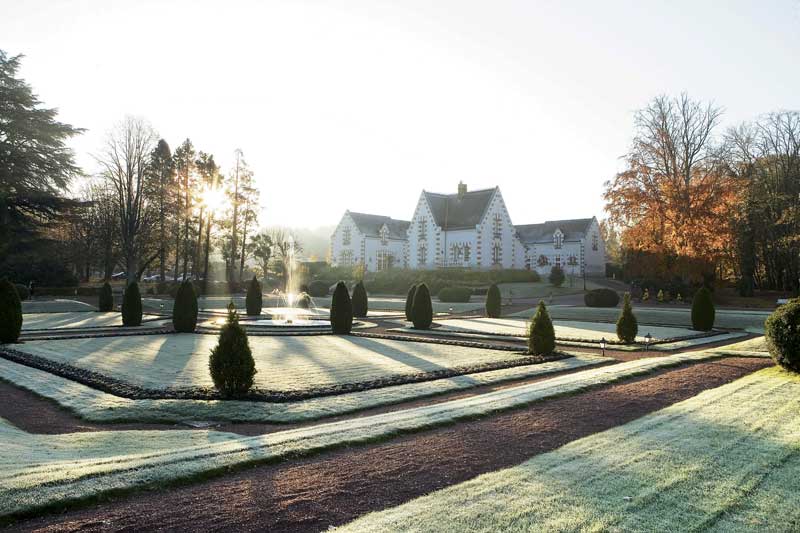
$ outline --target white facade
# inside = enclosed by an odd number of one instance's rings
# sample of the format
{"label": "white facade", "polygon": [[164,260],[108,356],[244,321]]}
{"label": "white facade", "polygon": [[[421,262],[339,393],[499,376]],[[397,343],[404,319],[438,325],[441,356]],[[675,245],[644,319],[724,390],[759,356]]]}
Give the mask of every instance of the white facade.
{"label": "white facade", "polygon": [[379,271],[391,268],[406,268],[406,254],[407,240],[404,236],[405,231],[399,236],[396,231],[392,231],[393,223],[403,221],[383,221],[378,219],[387,217],[376,217],[368,214],[370,224],[364,224],[364,215],[347,211],[342,218],[331,237],[331,252],[330,263],[335,266],[353,266],[362,263],[368,271]]}

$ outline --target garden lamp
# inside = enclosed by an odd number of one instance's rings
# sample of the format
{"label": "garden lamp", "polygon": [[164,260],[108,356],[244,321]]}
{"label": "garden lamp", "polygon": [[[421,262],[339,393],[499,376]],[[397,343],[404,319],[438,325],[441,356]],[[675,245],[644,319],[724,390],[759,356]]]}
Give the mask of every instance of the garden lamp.
{"label": "garden lamp", "polygon": [[604,357],[604,354],[606,346],[606,340],[604,337],[600,340],[601,353]]}

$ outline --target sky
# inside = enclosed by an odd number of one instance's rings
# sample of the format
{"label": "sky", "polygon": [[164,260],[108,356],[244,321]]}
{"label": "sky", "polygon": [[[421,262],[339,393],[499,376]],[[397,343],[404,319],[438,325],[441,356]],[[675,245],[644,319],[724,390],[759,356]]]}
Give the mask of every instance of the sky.
{"label": "sky", "polygon": [[0,0],[0,50],[25,56],[21,72],[47,106],[59,108],[61,120],[88,130],[71,142],[86,173],[99,169],[94,159],[113,124],[128,115],[144,117],[174,149],[187,137],[229,171],[239,147],[255,174],[262,196],[261,225],[310,227],[336,224],[346,209],[409,219],[422,190],[455,193],[460,180],[472,190],[500,186],[514,224],[603,215],[603,183],[619,171],[633,134],[633,114],[657,95],[685,93],[724,108],[723,128],[777,109],[800,109],[800,0],[724,1],[625,1],[581,2],[437,0],[411,1],[235,1]]}

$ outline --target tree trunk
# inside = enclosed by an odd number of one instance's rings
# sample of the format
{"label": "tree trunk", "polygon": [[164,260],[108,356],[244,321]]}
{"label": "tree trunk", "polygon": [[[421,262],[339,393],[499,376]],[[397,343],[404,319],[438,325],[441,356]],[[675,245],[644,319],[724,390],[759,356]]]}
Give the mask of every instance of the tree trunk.
{"label": "tree trunk", "polygon": [[204,259],[203,277],[203,281],[204,293],[207,293],[208,284],[209,266],[210,242],[210,236],[211,222],[212,216],[210,213],[207,218],[206,237],[206,241]]}

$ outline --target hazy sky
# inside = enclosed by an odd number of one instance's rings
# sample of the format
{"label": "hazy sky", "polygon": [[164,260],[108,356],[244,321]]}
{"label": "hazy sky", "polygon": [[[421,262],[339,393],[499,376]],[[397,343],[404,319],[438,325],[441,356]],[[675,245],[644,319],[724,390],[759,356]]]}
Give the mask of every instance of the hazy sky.
{"label": "hazy sky", "polygon": [[346,209],[409,219],[421,189],[452,193],[461,179],[472,189],[500,185],[515,224],[603,214],[602,183],[614,175],[631,139],[633,112],[658,94],[687,93],[725,107],[725,124],[732,124],[774,109],[800,109],[800,1],[679,2],[387,1],[78,1],[0,0],[0,47],[10,54],[25,53],[22,72],[48,106],[59,107],[62,120],[89,130],[73,143],[86,172],[96,171],[91,154],[97,153],[107,130],[126,114],[144,116],[174,149],[186,136],[229,169],[235,148],[242,148],[262,188],[262,224],[309,226],[334,224]]}

